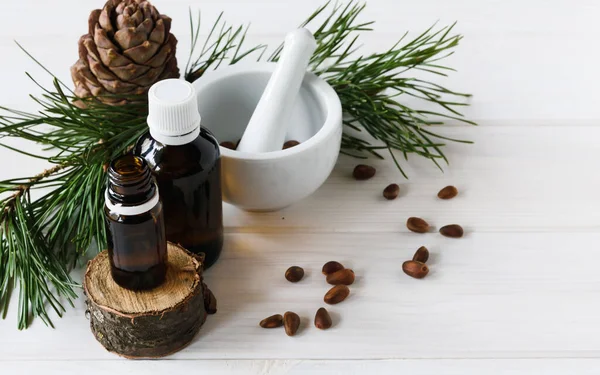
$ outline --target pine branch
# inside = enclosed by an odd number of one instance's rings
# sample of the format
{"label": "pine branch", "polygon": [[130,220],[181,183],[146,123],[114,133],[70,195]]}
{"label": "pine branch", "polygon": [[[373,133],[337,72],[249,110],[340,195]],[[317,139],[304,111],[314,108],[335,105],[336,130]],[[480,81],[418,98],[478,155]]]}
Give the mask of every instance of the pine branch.
{"label": "pine branch", "polygon": [[34,212],[35,203],[31,201],[30,188],[64,169],[66,165],[57,165],[29,179],[26,183],[16,185],[14,194],[0,202],[0,313],[4,319],[6,315],[13,288],[19,287],[19,308],[18,329],[27,328],[32,318],[38,316],[47,324],[53,326],[46,309],[48,304],[60,317],[65,310],[59,298],[64,298],[70,305],[77,296],[73,288],[76,286],[68,274],[68,270],[64,263],[51,252],[39,225]]}
{"label": "pine branch", "polygon": [[[343,152],[354,157],[365,158],[370,155],[383,159],[380,150],[387,150],[401,173],[407,177],[393,152],[400,151],[407,161],[410,152],[429,159],[442,170],[438,160],[448,161],[442,150],[445,143],[433,139],[470,143],[466,141],[449,139],[425,128],[435,125],[443,125],[445,119],[475,125],[472,121],[464,119],[458,108],[468,105],[460,99],[469,98],[469,94],[457,93],[437,84],[408,76],[413,69],[444,77],[452,69],[435,63],[449,56],[463,37],[459,35],[451,35],[454,25],[434,30],[434,25],[412,40],[405,42],[406,34],[394,45],[386,51],[365,56],[357,54],[358,50],[357,43],[361,32],[371,31],[372,22],[361,22],[357,19],[366,6],[351,1],[346,6],[336,5],[314,33],[318,47],[311,60],[311,69],[317,74],[326,79],[337,92],[348,119],[344,123],[351,132],[344,132],[342,143]],[[433,104],[439,107],[439,112],[408,107],[402,103],[402,98],[411,97],[422,100],[424,104]],[[354,133],[364,131],[383,144],[374,146]],[[328,7],[321,7],[301,26],[310,26]],[[277,60],[278,53],[272,59]]]}
{"label": "pine branch", "polygon": [[[222,21],[223,13],[220,14],[211,29],[199,53],[197,51],[201,25],[201,14],[199,11],[195,20],[190,9],[189,13],[191,38],[190,55],[187,62],[185,72],[185,79],[191,83],[201,77],[207,70],[218,68],[223,62],[227,60],[229,64],[234,64],[254,53],[260,51],[264,52],[267,46],[262,44],[241,52],[249,26],[239,26],[235,28]],[[215,35],[218,28],[219,30]]]}
{"label": "pine branch", "polygon": [[[99,101],[89,101],[84,109],[75,105],[78,99],[66,93],[62,84],[55,78],[52,90],[43,88],[42,97],[31,97],[44,108],[38,113],[29,113],[0,107],[0,137],[16,137],[29,140],[45,146],[53,153],[48,156],[37,156],[15,148],[10,149],[25,155],[42,158],[55,165],[36,176],[0,181],[0,193],[10,194],[0,201],[0,311],[5,317],[13,288],[19,288],[18,328],[22,329],[28,327],[32,317],[40,317],[46,324],[53,326],[46,309],[51,308],[60,316],[65,311],[62,301],[71,303],[76,296],[74,289],[77,285],[70,279],[68,272],[77,265],[78,257],[94,244],[101,249],[105,247],[107,237],[102,209],[106,174],[105,164],[128,149],[146,129],[147,105],[141,101],[126,108],[111,107]],[[47,189],[46,193],[36,200],[31,199],[31,189]]]}
{"label": "pine branch", "polygon": [[41,173],[35,176],[28,179],[28,182],[17,186],[15,192],[7,203],[7,209],[12,209],[14,202],[26,193],[28,193],[31,186],[32,186],[44,179],[57,173],[64,169],[67,165],[57,165],[53,167],[45,170]]}
{"label": "pine branch", "polygon": [[[430,159],[442,171],[439,161],[449,163],[442,149],[447,141],[466,143],[470,141],[450,139],[425,128],[451,121],[474,125],[475,123],[464,118],[459,109],[469,104],[463,101],[471,95],[452,91],[438,84],[408,76],[414,70],[445,77],[452,69],[437,63],[450,55],[463,37],[459,35],[451,35],[454,25],[435,30],[434,25],[413,39],[406,42],[407,33],[393,46],[386,51],[365,56],[358,54],[360,47],[358,43],[360,33],[372,31],[373,22],[360,22],[359,17],[367,5],[351,1],[346,4],[333,4],[329,2],[315,11],[300,26],[309,28],[323,16],[325,17],[313,32],[318,44],[311,60],[310,68],[313,72],[327,80],[339,95],[344,112],[351,119],[343,123],[349,131],[344,132],[342,143],[342,153],[359,158],[375,157],[382,158],[381,150],[389,151],[401,174],[407,177],[393,152],[400,152],[406,161],[410,153]],[[247,29],[227,27],[220,14],[202,48],[198,59],[193,63],[188,62],[186,79],[192,82],[201,76],[206,70],[218,67],[224,60],[232,64],[240,60],[236,56],[243,45]],[[435,111],[409,107],[403,104],[403,99],[409,97],[419,99],[425,104],[433,104],[440,109]],[[195,22],[189,13],[192,33],[192,56],[197,48],[200,26],[200,14]],[[364,131],[381,143],[373,145],[354,133]],[[260,51],[259,61],[267,46],[260,45],[249,49],[242,56]],[[269,56],[268,61],[277,61],[283,48],[282,43]],[[230,57],[233,48],[237,52]],[[214,33],[220,26],[220,32]]]}
{"label": "pine branch", "polygon": [[[20,329],[27,327],[33,317],[39,317],[51,326],[48,310],[53,310],[60,316],[64,311],[63,302],[73,303],[76,285],[67,274],[83,253],[95,244],[100,249],[104,248],[107,235],[102,211],[106,164],[126,151],[146,129],[147,104],[144,97],[124,97],[130,105],[118,107],[110,106],[97,99],[81,100],[25,50],[18,46],[54,78],[52,87],[46,88],[30,77],[42,90],[42,96],[32,98],[41,108],[40,112],[31,113],[0,107],[0,145],[23,155],[47,160],[53,167],[34,177],[0,180],[0,215],[0,313],[5,316],[13,289],[19,289],[18,324]],[[451,34],[454,25],[437,29],[432,27],[411,40],[405,41],[407,34],[386,51],[368,55],[359,55],[359,34],[370,31],[373,23],[359,21],[365,6],[350,0],[346,5],[327,3],[318,9],[301,25],[311,28],[319,45],[311,60],[311,69],[330,83],[339,96],[346,116],[341,152],[358,158],[381,157],[387,152],[404,175],[396,153],[401,153],[406,160],[411,153],[428,158],[441,169],[440,161],[448,162],[442,151],[445,141],[468,142],[447,138],[432,131],[432,126],[452,121],[474,124],[462,117],[460,111],[469,95],[455,92],[435,83],[409,76],[413,70],[442,77],[453,70],[439,62],[451,54],[463,37]],[[202,76],[207,70],[253,58],[260,61],[268,48],[264,45],[244,48],[248,26],[230,26],[219,16],[200,47],[200,13],[195,19],[190,11],[191,51],[184,77],[191,82]],[[41,144],[49,154],[36,155],[1,142],[6,137],[15,137]],[[407,97],[416,99],[430,108],[432,103],[438,111],[405,105]],[[373,145],[355,132],[366,132],[380,143]],[[279,45],[267,60],[276,62],[283,47]],[[44,189],[44,194],[35,200],[30,197],[32,189]]]}

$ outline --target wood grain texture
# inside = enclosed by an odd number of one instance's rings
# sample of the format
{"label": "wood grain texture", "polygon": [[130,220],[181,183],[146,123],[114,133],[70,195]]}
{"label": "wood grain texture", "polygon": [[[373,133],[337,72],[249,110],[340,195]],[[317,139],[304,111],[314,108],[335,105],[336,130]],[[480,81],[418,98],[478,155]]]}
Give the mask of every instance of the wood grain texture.
{"label": "wood grain texture", "polygon": [[[357,182],[352,179],[352,170],[356,164],[365,162],[347,157],[341,157],[335,170],[325,185],[313,195],[299,204],[276,213],[250,214],[225,205],[227,232],[278,232],[283,230],[293,232],[408,232],[404,224],[409,216],[422,217],[437,229],[443,225],[457,223],[480,232],[594,232],[600,229],[600,201],[596,198],[600,187],[600,175],[594,172],[598,160],[594,156],[600,149],[596,140],[600,135],[600,127],[584,126],[523,126],[487,127],[459,127],[440,130],[445,135],[475,141],[473,145],[449,144],[446,151],[451,164],[443,174],[427,160],[413,158],[403,164],[411,180],[405,181],[391,161],[368,160],[378,171],[372,180]],[[457,186],[460,192],[459,196],[449,201],[439,200],[436,195],[440,188],[451,184]],[[387,201],[382,196],[383,189],[390,183],[400,183],[400,195],[395,201]]]}
{"label": "wood grain texture", "polygon": [[83,285],[86,299],[86,314],[90,322],[90,326],[93,336],[110,352],[130,359],[141,358],[158,358],[170,355],[188,346],[206,320],[209,291],[202,278],[203,268],[202,261],[193,254],[174,244],[168,242],[168,266],[166,278],[163,284],[151,290],[134,292],[123,288],[116,284],[110,274],[110,265],[107,251],[103,251],[88,263]]}
{"label": "wood grain texture", "polygon": [[202,269],[202,264],[189,253],[178,246],[168,243],[168,264],[165,282],[153,289],[144,291],[134,291],[123,288],[116,284],[110,274],[110,266],[107,250],[101,253],[89,263],[85,277],[85,287],[87,295],[95,304],[128,316],[134,316],[140,314],[160,314],[167,310],[183,303],[191,295],[201,282],[201,274],[197,274],[197,269]]}
{"label": "wood grain texture", "polygon": [[[389,233],[288,234],[242,233],[227,235],[223,258],[204,275],[219,301],[219,312],[207,320],[194,341],[187,349],[174,355],[173,359],[362,359],[567,358],[600,358],[600,328],[596,323],[600,305],[593,302],[600,282],[600,273],[596,272],[600,253],[588,250],[581,261],[568,256],[576,249],[586,249],[600,240],[600,233],[479,233],[471,228],[463,239],[448,239],[437,234]],[[14,328],[14,315],[2,327],[11,334],[0,335],[0,360],[40,360],[111,359],[89,334],[82,308],[78,308],[56,323],[56,330],[45,329],[39,321],[30,331],[18,332]],[[311,324],[317,308],[324,306],[322,297],[330,287],[321,273],[321,265],[334,258],[355,271],[356,279],[348,299],[338,305],[328,307],[334,323],[328,331],[320,331]],[[257,325],[265,316],[294,310],[301,318],[301,329],[295,337],[287,337],[282,330],[264,330]],[[430,274],[423,280],[412,279],[402,272],[401,265],[422,244],[430,249]],[[305,279],[295,284],[289,283],[283,276],[289,265],[301,265],[306,271]]]}
{"label": "wood grain texture", "polygon": [[[469,117],[480,121],[501,120],[506,124],[524,120],[541,124],[547,121],[595,121],[600,119],[600,108],[589,82],[600,82],[600,72],[592,62],[600,58],[600,45],[595,42],[600,32],[600,25],[594,21],[600,11],[600,4],[594,0],[580,0],[575,4],[569,0],[489,1],[461,0],[449,2],[432,0],[406,4],[389,0],[370,0],[363,20],[376,20],[375,33],[360,39],[366,51],[380,50],[392,46],[408,29],[415,35],[439,20],[439,25],[447,25],[457,21],[456,31],[466,36],[455,53],[447,62],[458,71],[446,77],[431,77],[434,81],[448,85],[452,89],[474,93],[473,106],[464,110]],[[77,39],[87,31],[87,18],[90,10],[101,6],[104,0],[58,0],[60,8],[66,10],[55,17],[46,17],[57,9],[56,3],[39,0],[25,0],[8,4],[3,11],[4,22],[0,23],[0,49],[10,57],[3,59],[0,82],[12,82],[11,89],[0,91],[0,103],[32,108],[34,103],[26,96],[37,89],[22,73],[25,69],[44,82],[49,82],[45,73],[35,66],[12,42],[17,39],[59,77],[70,83],[69,67],[77,60]],[[178,58],[184,64],[189,50],[189,6],[202,10],[204,19],[203,35],[209,34],[211,24],[222,10],[230,23],[243,24],[252,22],[248,43],[267,43],[274,46],[281,42],[286,31],[296,26],[317,7],[323,4],[322,0],[298,1],[281,1],[267,0],[252,2],[209,0],[198,4],[185,0],[159,0],[154,2],[159,9],[173,18],[173,31],[179,39]]]}
{"label": "wood grain texture", "polygon": [[402,373],[408,373],[412,375],[456,375],[475,374],[498,375],[560,375],[576,373],[580,375],[596,375],[600,363],[599,359],[556,359],[543,361],[537,360],[359,360],[337,361],[311,360],[226,360],[222,361],[206,360],[164,361],[71,361],[65,362],[43,361],[32,361],[24,362],[14,361],[2,362],[3,368],[12,375],[29,375],[43,368],[44,375],[58,375],[84,373],[88,375],[102,375],[116,371],[120,374],[160,374],[202,370],[206,374],[246,375],[250,374],[273,375],[362,375],[366,374],[395,375]]}
{"label": "wood grain texture", "polygon": [[[475,95],[465,113],[480,123],[480,127],[452,127],[441,130],[445,135],[476,141],[474,145],[448,145],[447,152],[451,164],[443,175],[425,160],[412,159],[404,164],[411,179],[405,182],[390,161],[370,161],[379,171],[373,180],[357,183],[349,177],[357,161],[343,156],[327,183],[309,199],[278,213],[250,214],[225,206],[226,242],[222,260],[204,276],[219,300],[219,313],[211,317],[189,349],[174,356],[182,361],[124,362],[105,352],[90,335],[81,298],[52,331],[38,321],[26,332],[15,329],[16,307],[0,325],[0,364],[7,374],[122,373],[158,373],[193,369],[218,374],[461,374],[596,374],[600,365],[600,339],[598,294],[600,253],[594,249],[600,240],[600,175],[597,167],[600,132],[600,108],[595,83],[600,82],[599,58],[600,2],[589,0],[422,1],[409,3],[386,0],[369,0],[364,20],[377,19],[376,33],[360,38],[366,51],[381,50],[393,44],[404,31],[420,32],[437,20],[441,26],[459,20],[455,30],[466,37],[448,62],[459,71],[434,81]],[[88,11],[101,6],[104,0],[24,0],[4,4],[0,29],[0,48],[4,55],[0,77],[0,104],[34,111],[38,108],[27,96],[41,91],[22,74],[25,69],[45,83],[51,82],[12,42],[17,39],[64,82],[70,82],[68,67],[77,59],[76,39],[86,31]],[[202,6],[205,33],[221,9],[231,23],[252,23],[248,42],[274,44],[323,1],[260,1],[208,0],[196,5],[187,0],[154,0],[155,5],[174,19],[173,30],[180,40],[178,56],[183,63],[188,51],[188,6]],[[335,259],[356,270],[357,280],[347,301],[330,309],[335,326],[322,332],[310,324],[328,286],[319,270],[323,263]],[[38,173],[45,163],[0,148],[0,179]],[[409,234],[404,224],[408,216],[422,216],[435,227],[457,222],[466,228],[466,237],[457,241],[434,234]],[[295,310],[303,319],[299,336],[289,338],[281,331],[259,329],[258,322],[267,315]],[[430,274],[421,281],[403,275],[400,266],[422,244],[431,249]],[[308,272],[301,282],[293,286],[282,277],[286,268],[297,263]],[[439,201],[436,196],[441,186],[456,185],[461,193],[452,201]],[[389,203],[380,193],[392,181],[401,184],[400,198]],[[13,146],[39,153],[38,146],[19,140],[9,140]]]}

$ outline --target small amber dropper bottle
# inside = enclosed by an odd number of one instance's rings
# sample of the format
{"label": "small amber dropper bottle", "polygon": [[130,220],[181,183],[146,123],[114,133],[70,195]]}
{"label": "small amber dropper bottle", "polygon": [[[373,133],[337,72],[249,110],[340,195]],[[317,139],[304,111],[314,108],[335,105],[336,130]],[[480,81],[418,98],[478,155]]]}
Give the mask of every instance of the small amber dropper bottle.
{"label": "small amber dropper bottle", "polygon": [[165,279],[167,266],[167,249],[162,204],[159,198],[158,189],[147,165],[142,158],[131,155],[125,155],[113,161],[108,170],[108,183],[105,200],[105,213],[108,230],[108,248],[112,277],[117,284],[125,288],[133,290],[142,290],[154,288],[162,283]]}

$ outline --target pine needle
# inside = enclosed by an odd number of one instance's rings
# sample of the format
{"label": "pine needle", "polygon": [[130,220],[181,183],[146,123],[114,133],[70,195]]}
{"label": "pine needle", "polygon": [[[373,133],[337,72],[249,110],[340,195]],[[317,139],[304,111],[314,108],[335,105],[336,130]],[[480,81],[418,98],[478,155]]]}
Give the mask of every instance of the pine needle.
{"label": "pine needle", "polygon": [[[125,152],[146,129],[147,105],[143,97],[125,97],[131,104],[115,108],[96,100],[86,100],[87,108],[75,106],[76,98],[70,88],[60,81],[19,44],[22,50],[53,77],[52,87],[46,87],[27,74],[43,92],[40,96],[30,96],[41,108],[35,114],[0,106],[0,145],[23,155],[47,160],[53,167],[35,176],[0,181],[0,315],[5,318],[13,290],[18,290],[18,327],[23,330],[36,316],[51,327],[50,310],[62,316],[65,302],[72,304],[77,286],[69,276],[69,271],[78,264],[78,260],[90,247],[104,248],[107,236],[102,209],[106,163]],[[462,116],[460,111],[469,95],[452,91],[436,83],[409,76],[413,70],[444,78],[452,69],[439,62],[452,54],[462,37],[452,34],[454,25],[438,28],[434,25],[410,41],[407,33],[386,51],[367,55],[360,55],[360,34],[371,31],[373,23],[359,20],[366,5],[351,1],[346,4],[328,2],[313,13],[301,25],[313,30],[318,46],[311,60],[311,70],[328,81],[340,98],[345,114],[342,153],[361,159],[369,157],[384,158],[383,153],[388,152],[401,173],[407,177],[396,154],[401,154],[406,161],[411,153],[430,159],[441,170],[440,162],[448,162],[443,150],[444,141],[469,142],[449,138],[434,132],[432,128],[448,121],[475,124]],[[228,25],[220,13],[204,42],[200,40],[201,16],[190,11],[191,52],[185,68],[185,78],[192,83],[208,70],[250,59],[261,60],[267,50],[267,45],[244,46],[249,27]],[[7,145],[3,140],[12,136],[41,144],[47,153],[38,155]],[[430,108],[432,103],[438,110],[407,107],[405,98],[415,98]],[[281,45],[272,51],[267,61],[277,61],[282,49]],[[44,189],[44,195],[33,201],[30,196],[31,189]],[[366,132],[378,142],[373,144],[355,133]]]}

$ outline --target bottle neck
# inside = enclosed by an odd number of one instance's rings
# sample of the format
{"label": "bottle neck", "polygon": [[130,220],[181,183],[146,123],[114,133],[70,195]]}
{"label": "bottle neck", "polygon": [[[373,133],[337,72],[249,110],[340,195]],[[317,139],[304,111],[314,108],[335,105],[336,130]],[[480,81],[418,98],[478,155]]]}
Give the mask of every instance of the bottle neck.
{"label": "bottle neck", "polygon": [[158,201],[158,192],[157,187],[152,178],[151,173],[146,163],[142,158],[132,155],[125,155],[114,160],[110,165],[108,171],[108,182],[106,192],[106,204],[113,211],[123,214],[133,214],[145,212],[152,208]]}
{"label": "bottle neck", "polygon": [[150,134],[152,138],[161,143],[166,145],[175,146],[183,145],[191,142],[199,136],[200,132],[200,125],[191,132],[179,135],[166,135],[159,132],[151,127],[149,128]]}

